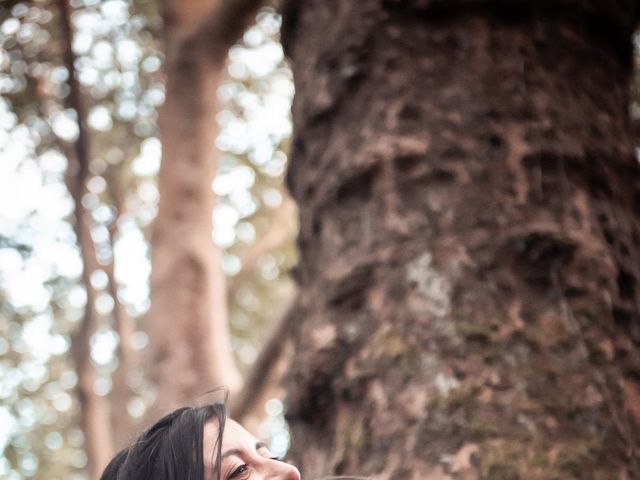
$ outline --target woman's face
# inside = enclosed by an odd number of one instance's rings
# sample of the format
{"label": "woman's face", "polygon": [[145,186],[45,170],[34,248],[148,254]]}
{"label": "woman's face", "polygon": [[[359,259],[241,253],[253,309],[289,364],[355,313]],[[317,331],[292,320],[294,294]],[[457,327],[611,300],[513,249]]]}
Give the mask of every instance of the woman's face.
{"label": "woman's face", "polygon": [[[248,432],[235,421],[228,419],[225,425],[222,441],[221,466],[220,479],[225,480],[300,480],[300,475],[296,467],[280,461],[273,456],[265,445]],[[205,464],[205,480],[215,480],[215,463],[216,455],[214,450],[219,428],[217,419],[213,419],[206,424],[204,429],[203,450],[203,456]]]}

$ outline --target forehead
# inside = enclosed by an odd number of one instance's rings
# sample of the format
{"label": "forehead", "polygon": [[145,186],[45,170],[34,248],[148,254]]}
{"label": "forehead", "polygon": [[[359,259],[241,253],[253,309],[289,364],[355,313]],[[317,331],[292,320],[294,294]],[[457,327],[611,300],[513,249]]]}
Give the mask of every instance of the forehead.
{"label": "forehead", "polygon": [[[255,448],[256,438],[247,431],[239,424],[231,419],[227,419],[225,423],[222,439],[222,453],[231,449],[247,449],[252,452]],[[213,473],[215,464],[216,450],[216,444],[218,439],[219,429],[219,423],[217,418],[213,418],[205,424],[203,434],[203,459],[206,473],[205,480],[212,480],[214,477]]]}
{"label": "forehead", "polygon": [[237,422],[231,419],[226,422],[225,429],[223,435],[223,449],[229,442],[247,442],[253,449],[256,442],[256,438]]}

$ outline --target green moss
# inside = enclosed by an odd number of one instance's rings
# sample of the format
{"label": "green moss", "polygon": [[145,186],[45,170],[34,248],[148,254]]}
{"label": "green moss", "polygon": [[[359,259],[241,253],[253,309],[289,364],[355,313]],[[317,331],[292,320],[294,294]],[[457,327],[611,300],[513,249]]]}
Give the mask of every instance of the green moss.
{"label": "green moss", "polygon": [[368,343],[368,351],[369,349],[371,358],[376,362],[383,360],[392,360],[402,355],[408,350],[408,346],[404,337],[399,331],[383,326],[375,334]]}
{"label": "green moss", "polygon": [[407,350],[407,345],[404,338],[401,335],[394,332],[389,332],[389,334],[383,336],[381,346],[382,351],[384,355],[388,358],[396,358],[402,356]]}
{"label": "green moss", "polygon": [[366,369],[368,365],[376,369],[370,373],[378,377],[386,370],[391,371],[404,381],[414,379],[417,371],[424,370],[423,365],[423,350],[416,346],[415,338],[410,338],[405,332],[386,326],[379,329],[368,343],[367,351],[363,353],[362,358],[367,358],[366,365],[362,365]]}
{"label": "green moss", "polygon": [[488,480],[515,480],[521,478],[515,468],[508,464],[501,463],[493,464],[489,467],[485,478]]}
{"label": "green moss", "polygon": [[486,319],[478,318],[478,316],[464,310],[455,310],[452,314],[451,318],[454,323],[454,327],[457,334],[463,338],[475,337],[479,336],[489,338],[495,329],[494,322]]}
{"label": "green moss", "polygon": [[361,451],[365,445],[366,438],[364,432],[363,419],[363,415],[355,415],[349,410],[343,410],[338,412],[336,419],[336,430],[335,437],[338,441],[334,453],[332,460],[333,469],[340,471],[344,465],[348,464],[349,457],[349,453]]}
{"label": "green moss", "polygon": [[497,480],[525,479],[530,480],[575,480],[587,478],[599,478],[596,474],[598,468],[597,461],[604,447],[599,441],[591,441],[580,438],[566,438],[552,441],[544,437],[539,437],[529,442],[525,442],[515,439],[492,442],[484,442],[478,455],[480,472],[483,478]]}
{"label": "green moss", "polygon": [[576,321],[583,322],[586,324],[595,324],[600,323],[602,318],[606,318],[606,307],[590,297],[586,298],[572,299],[569,303],[569,307],[572,317],[576,319]]}
{"label": "green moss", "polygon": [[480,442],[497,437],[501,434],[502,426],[490,418],[483,418],[475,415],[469,425],[469,440],[476,442]]}
{"label": "green moss", "polygon": [[596,439],[587,440],[582,438],[582,441],[573,443],[565,447],[558,456],[558,463],[557,468],[569,478],[583,478],[586,471],[591,471],[594,466],[594,459],[598,457],[598,453],[603,447],[600,441]]}

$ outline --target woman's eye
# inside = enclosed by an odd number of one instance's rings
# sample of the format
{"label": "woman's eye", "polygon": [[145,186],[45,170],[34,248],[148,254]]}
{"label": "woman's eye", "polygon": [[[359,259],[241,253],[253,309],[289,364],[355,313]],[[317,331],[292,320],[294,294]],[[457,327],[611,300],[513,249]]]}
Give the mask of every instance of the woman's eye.
{"label": "woman's eye", "polygon": [[231,479],[239,478],[248,471],[248,467],[245,463],[236,468],[231,474],[228,478]]}

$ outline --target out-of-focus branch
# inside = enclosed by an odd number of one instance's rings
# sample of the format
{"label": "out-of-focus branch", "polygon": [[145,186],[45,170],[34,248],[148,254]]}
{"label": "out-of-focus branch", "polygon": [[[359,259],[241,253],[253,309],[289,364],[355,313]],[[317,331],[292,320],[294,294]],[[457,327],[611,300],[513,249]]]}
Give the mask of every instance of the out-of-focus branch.
{"label": "out-of-focus branch", "polygon": [[254,364],[254,368],[250,371],[245,380],[243,389],[230,401],[230,414],[237,422],[242,422],[246,416],[256,408],[260,399],[263,398],[265,392],[270,386],[279,385],[284,368],[279,370],[277,367],[282,359],[289,356],[287,346],[290,342],[291,322],[294,316],[285,313],[281,318],[260,352]]}
{"label": "out-of-focus branch", "polygon": [[259,8],[266,3],[265,0],[217,0],[206,2],[198,0],[182,0],[178,2],[166,1],[165,23],[169,26],[168,32],[173,34],[173,46],[179,51],[184,48],[203,48],[206,53],[206,59],[213,64],[222,66],[226,59],[229,48],[235,44],[244,32],[252,23]]}
{"label": "out-of-focus branch", "polygon": [[[231,399],[230,408],[231,414],[237,421],[241,421],[255,409],[260,399],[264,397],[266,390],[280,382],[277,366],[280,360],[285,354],[290,332],[289,315],[283,314],[268,339],[263,346],[253,368],[246,377],[243,388],[236,396]],[[233,298],[238,288],[255,269],[263,255],[280,247],[293,235],[295,204],[289,196],[284,196],[283,200],[274,215],[269,230],[256,241],[242,257],[242,269],[240,273],[230,279],[228,286],[228,298]]]}
{"label": "out-of-focus branch", "polygon": [[210,54],[211,61],[221,64],[225,62],[229,48],[238,40],[255,19],[255,15],[260,6],[264,4],[264,0],[218,0],[215,7],[197,28],[194,35],[198,42],[211,47]]}
{"label": "out-of-focus branch", "polygon": [[282,203],[278,206],[268,230],[247,249],[241,259],[242,269],[238,274],[228,280],[228,298],[234,298],[239,287],[254,271],[263,255],[280,247],[293,235],[295,226],[293,221],[294,217],[295,205],[292,199],[288,195],[283,197]]}
{"label": "out-of-focus branch", "polygon": [[119,338],[117,353],[118,365],[112,376],[112,390],[110,395],[111,409],[111,423],[113,428],[114,444],[117,450],[121,448],[130,440],[133,433],[133,423],[131,417],[127,413],[127,404],[130,398],[131,391],[128,380],[130,372],[137,362],[137,356],[132,346],[131,341],[134,330],[134,321],[118,297],[118,284],[115,274],[116,261],[115,252],[115,244],[119,235],[118,220],[126,213],[125,202],[125,194],[120,177],[116,173],[108,180],[109,189],[115,209],[114,220],[109,227],[109,233],[112,256],[112,262],[104,268],[108,277],[108,284],[109,292],[114,301],[113,316],[114,323],[113,327]]}
{"label": "out-of-focus branch", "polygon": [[97,329],[98,315],[95,306],[96,293],[90,282],[91,273],[99,268],[94,245],[91,235],[90,216],[82,204],[82,199],[86,192],[86,182],[89,176],[90,146],[86,123],[86,110],[82,100],[74,64],[75,58],[72,48],[73,35],[70,17],[70,8],[66,0],[58,0],[61,27],[64,41],[64,63],[68,73],[69,94],[66,100],[66,107],[76,111],[79,130],[77,139],[72,145],[64,149],[68,159],[67,185],[74,202],[75,220],[74,227],[83,263],[82,282],[86,291],[86,307],[79,326],[72,336],[71,351],[78,377],[77,394],[80,405],[82,430],[85,438],[85,448],[88,460],[88,470],[91,479],[97,479],[112,454],[112,443],[108,421],[108,409],[105,399],[97,395],[94,390],[96,373],[90,359],[90,339]]}

